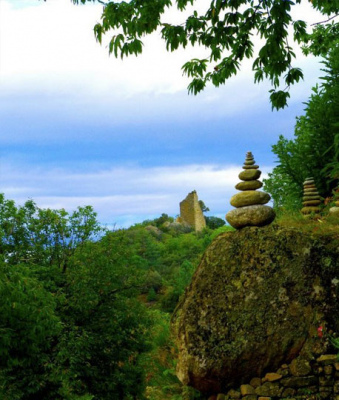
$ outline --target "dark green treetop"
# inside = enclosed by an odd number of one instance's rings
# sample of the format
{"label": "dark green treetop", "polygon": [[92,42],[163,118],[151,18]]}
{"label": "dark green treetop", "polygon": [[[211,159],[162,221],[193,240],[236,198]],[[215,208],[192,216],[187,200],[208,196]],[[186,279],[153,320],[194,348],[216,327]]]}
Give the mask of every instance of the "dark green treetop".
{"label": "dark green treetop", "polygon": [[[271,85],[270,96],[272,107],[277,109],[284,108],[287,104],[290,86],[303,79],[303,72],[298,68],[291,65],[296,56],[289,38],[289,28],[292,27],[294,41],[302,45],[308,44],[304,52],[322,54],[326,51],[326,36],[335,35],[338,30],[338,23],[333,23],[339,12],[339,0],[311,0],[313,8],[324,14],[324,21],[319,21],[312,34],[307,33],[307,23],[303,20],[293,20],[290,12],[305,0],[214,0],[207,2],[204,12],[195,11],[178,24],[168,23],[165,19],[169,8],[175,3],[179,11],[185,11],[188,4],[195,6],[197,0],[152,0],[108,1],[96,0],[104,5],[101,23],[95,24],[94,31],[97,39],[101,44],[103,35],[113,30],[113,35],[109,43],[109,53],[123,57],[133,54],[137,55],[142,52],[143,44],[140,38],[154,32],[159,28],[168,50],[173,51],[191,45],[199,45],[209,50],[209,55],[204,59],[195,58],[187,62],[182,68],[184,73],[192,79],[188,87],[190,93],[196,94],[203,90],[209,81],[217,87],[224,83],[238,72],[244,59],[253,59],[254,82],[259,82],[268,79]],[[261,49],[255,50],[254,41],[257,36],[262,39]],[[72,0],[74,4],[90,2],[95,0]]]}
{"label": "dark green treetop", "polygon": [[210,211],[210,209],[205,205],[204,201],[200,200],[198,202],[202,212],[204,213]]}

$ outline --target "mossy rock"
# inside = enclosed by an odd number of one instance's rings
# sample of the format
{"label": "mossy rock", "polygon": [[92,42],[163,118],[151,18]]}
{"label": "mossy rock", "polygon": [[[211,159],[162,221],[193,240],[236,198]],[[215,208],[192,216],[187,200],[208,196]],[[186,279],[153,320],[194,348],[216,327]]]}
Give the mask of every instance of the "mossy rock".
{"label": "mossy rock", "polygon": [[258,180],[249,180],[251,181],[246,181],[240,182],[234,187],[238,190],[244,191],[251,190],[255,190],[260,188],[264,185]]}
{"label": "mossy rock", "polygon": [[320,213],[320,208],[317,206],[306,206],[301,209],[301,213],[305,215],[315,213],[315,214]]}
{"label": "mossy rock", "polygon": [[[275,214],[274,209],[266,205],[255,204],[255,205],[245,206],[233,209],[226,214],[226,219],[229,224],[236,229],[240,229],[248,226],[252,226],[261,227],[272,223],[275,218]],[[245,191],[241,193],[246,193]]]}
{"label": "mossy rock", "polygon": [[252,169],[252,168],[250,169],[245,169],[244,171],[240,172],[238,176],[240,180],[245,181],[257,180],[260,176],[261,175],[261,171],[257,169]]}
{"label": "mossy rock", "polygon": [[269,194],[265,192],[253,190],[246,190],[248,191],[243,191],[232,196],[230,203],[233,207],[240,207],[261,204],[265,204],[269,202],[270,198],[271,198]]}
{"label": "mossy rock", "polygon": [[177,371],[179,380],[207,394],[221,392],[226,393],[228,389],[250,381],[253,376],[262,376],[265,372],[277,370],[280,365],[291,362],[299,354],[305,359],[311,359],[325,351],[325,341],[318,337],[316,328],[320,325],[338,332],[339,328],[338,279],[339,252],[338,241],[339,235],[316,236],[294,229],[281,228],[272,225],[264,228],[246,227],[239,231],[221,234],[212,243],[205,253],[188,289],[173,315],[172,324],[179,351]]}

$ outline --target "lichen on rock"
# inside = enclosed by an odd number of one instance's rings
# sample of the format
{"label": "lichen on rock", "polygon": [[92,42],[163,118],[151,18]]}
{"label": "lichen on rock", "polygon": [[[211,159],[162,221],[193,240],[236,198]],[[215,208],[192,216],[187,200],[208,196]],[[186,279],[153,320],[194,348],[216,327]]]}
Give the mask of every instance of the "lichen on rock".
{"label": "lichen on rock", "polygon": [[205,393],[217,393],[250,381],[254,377],[276,369],[284,363],[289,363],[299,355],[306,360],[319,356],[324,350],[324,342],[317,336],[317,327],[321,325],[339,332],[339,322],[336,316],[339,312],[338,295],[338,286],[330,283],[338,277],[339,255],[338,236],[313,236],[300,231],[271,225],[263,228],[247,227],[235,232],[230,232],[219,235],[206,251],[189,287],[174,313],[172,321],[179,352],[177,372],[181,381]]}

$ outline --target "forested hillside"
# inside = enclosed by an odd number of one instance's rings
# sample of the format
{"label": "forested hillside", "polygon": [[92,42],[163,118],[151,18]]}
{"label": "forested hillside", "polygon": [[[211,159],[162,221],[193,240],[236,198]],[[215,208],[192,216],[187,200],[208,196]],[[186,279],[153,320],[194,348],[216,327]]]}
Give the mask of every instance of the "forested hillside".
{"label": "forested hillside", "polygon": [[188,388],[183,388],[175,376],[175,350],[170,340],[169,329],[170,315],[187,286],[204,250],[215,236],[228,228],[224,227],[214,230],[207,228],[201,233],[192,232],[189,228],[173,223],[173,219],[164,214],[160,218],[125,229],[111,231],[101,228],[91,207],[81,208],[70,214],[63,210],[40,209],[32,200],[20,206],[0,195],[0,264],[1,331],[0,340],[0,396],[2,400],[36,399],[142,399],[145,393],[148,399],[180,398]]}

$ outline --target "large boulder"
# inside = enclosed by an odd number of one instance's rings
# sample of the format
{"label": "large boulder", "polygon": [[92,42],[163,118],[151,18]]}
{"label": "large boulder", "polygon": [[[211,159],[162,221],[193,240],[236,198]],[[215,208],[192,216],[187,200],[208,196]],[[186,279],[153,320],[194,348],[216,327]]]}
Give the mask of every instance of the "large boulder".
{"label": "large boulder", "polygon": [[212,243],[205,253],[189,287],[174,313],[172,323],[179,351],[177,373],[181,381],[205,393],[217,393],[245,382],[270,370],[276,370],[281,364],[290,362],[298,355],[310,360],[323,352],[326,340],[318,337],[317,330],[319,326],[339,332],[338,304],[339,258],[338,235],[313,235],[293,229],[280,228],[272,225],[264,228],[246,227],[239,231],[221,234]]}

